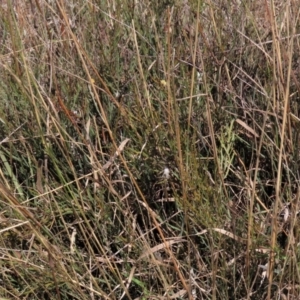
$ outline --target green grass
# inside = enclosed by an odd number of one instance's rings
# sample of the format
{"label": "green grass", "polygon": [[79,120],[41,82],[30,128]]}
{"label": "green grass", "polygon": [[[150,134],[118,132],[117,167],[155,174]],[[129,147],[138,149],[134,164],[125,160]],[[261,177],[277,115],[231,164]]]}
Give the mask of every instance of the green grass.
{"label": "green grass", "polygon": [[15,3],[8,1],[0,7],[0,181],[0,230],[1,272],[0,299],[299,299],[299,171],[299,72],[298,3],[271,1],[268,5],[259,1],[152,1],[42,1]]}

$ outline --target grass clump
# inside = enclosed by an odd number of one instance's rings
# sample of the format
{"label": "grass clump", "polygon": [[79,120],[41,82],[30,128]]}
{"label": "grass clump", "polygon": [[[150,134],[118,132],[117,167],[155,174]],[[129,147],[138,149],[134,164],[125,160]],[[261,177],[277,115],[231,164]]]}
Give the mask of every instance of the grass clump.
{"label": "grass clump", "polygon": [[6,299],[297,299],[299,294],[299,219],[298,215],[299,185],[298,163],[299,159],[298,54],[298,9],[296,3],[222,1],[128,1],[57,1],[1,3],[0,94],[0,160],[1,228],[0,243],[1,255],[0,296]]}

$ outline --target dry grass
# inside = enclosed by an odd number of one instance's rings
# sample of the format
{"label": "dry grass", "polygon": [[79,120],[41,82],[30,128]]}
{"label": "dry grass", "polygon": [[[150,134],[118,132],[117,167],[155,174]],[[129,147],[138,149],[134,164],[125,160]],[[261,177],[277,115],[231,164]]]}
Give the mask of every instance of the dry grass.
{"label": "dry grass", "polygon": [[55,1],[26,1],[5,1],[0,8],[1,67],[0,80],[0,165],[1,223],[0,232],[1,272],[0,298],[5,299],[299,299],[299,251],[299,134],[300,130],[299,99],[299,2],[262,1],[147,1]]}

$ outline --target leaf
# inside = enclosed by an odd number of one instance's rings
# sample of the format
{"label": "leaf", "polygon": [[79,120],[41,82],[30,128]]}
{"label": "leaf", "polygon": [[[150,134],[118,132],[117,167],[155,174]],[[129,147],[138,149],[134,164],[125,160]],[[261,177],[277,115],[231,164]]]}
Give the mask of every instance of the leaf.
{"label": "leaf", "polygon": [[260,136],[253,130],[255,129],[253,129],[244,122],[242,120],[238,119],[236,119],[236,122],[241,125],[245,129],[257,138]]}

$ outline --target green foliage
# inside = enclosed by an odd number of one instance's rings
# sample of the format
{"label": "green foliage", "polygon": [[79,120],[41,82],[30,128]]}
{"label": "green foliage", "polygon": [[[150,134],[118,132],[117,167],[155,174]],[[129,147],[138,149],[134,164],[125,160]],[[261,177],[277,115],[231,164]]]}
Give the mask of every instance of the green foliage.
{"label": "green foliage", "polygon": [[0,136],[0,202],[1,296],[5,299],[275,299],[283,298],[297,299],[299,292],[298,235],[299,176],[298,171],[299,149],[298,59],[299,47],[297,31],[299,27],[295,4],[274,2],[268,7],[260,2],[171,0],[165,1],[42,1],[33,4],[27,1],[17,4],[11,1],[0,6]]}

